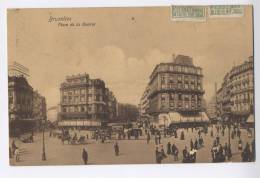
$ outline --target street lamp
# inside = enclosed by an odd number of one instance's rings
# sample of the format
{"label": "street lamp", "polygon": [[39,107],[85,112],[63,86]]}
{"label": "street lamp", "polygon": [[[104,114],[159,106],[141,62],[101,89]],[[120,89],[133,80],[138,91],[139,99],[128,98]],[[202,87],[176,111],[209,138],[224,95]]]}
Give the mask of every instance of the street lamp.
{"label": "street lamp", "polygon": [[42,161],[46,161],[45,145],[45,133],[44,135],[45,129],[45,125],[46,119],[44,119],[43,124],[42,137],[43,137],[42,144]]}

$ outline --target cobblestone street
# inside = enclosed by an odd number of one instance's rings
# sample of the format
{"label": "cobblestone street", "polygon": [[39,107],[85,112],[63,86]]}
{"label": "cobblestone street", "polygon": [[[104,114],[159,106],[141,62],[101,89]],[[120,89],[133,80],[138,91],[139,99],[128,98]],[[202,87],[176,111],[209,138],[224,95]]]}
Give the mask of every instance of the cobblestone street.
{"label": "cobblestone street", "polygon": [[[42,147],[42,134],[37,134],[34,139],[35,139],[35,143],[23,143],[16,140],[16,145],[20,148],[21,156],[21,160],[17,163],[12,157],[10,160],[11,165],[78,165],[83,164],[82,157],[82,150],[84,147],[87,149],[89,158],[87,163],[91,165],[110,164],[151,164],[155,163],[155,145],[153,137],[148,145],[145,138],[137,140],[117,140],[120,148],[120,152],[119,156],[115,156],[113,146],[116,140],[108,141],[105,143],[100,143],[100,141],[88,140],[88,144],[84,145],[68,145],[66,142],[63,146],[61,142],[58,138],[49,137],[48,132],[45,137],[46,141],[46,151],[47,161],[41,161]],[[171,155],[164,159],[161,163],[181,163],[182,159],[182,151],[186,145],[189,150],[190,140],[192,138],[194,143],[197,136],[197,131],[192,132],[190,128],[188,132],[185,129],[185,140],[181,140],[173,137],[162,138],[162,142],[165,152],[167,149],[166,144],[169,142],[173,143],[179,148],[179,161],[174,161],[173,156]],[[211,154],[210,150],[214,139],[208,134],[202,134],[205,144],[205,146],[199,149],[197,153],[197,158],[196,162],[203,163],[207,163],[212,162]],[[232,162],[241,162],[241,152],[238,151],[238,138],[231,139],[232,151],[233,155]],[[252,139],[247,136],[246,130],[242,129],[241,140],[242,138],[243,148],[247,142],[251,144]],[[228,130],[226,129],[224,138],[220,133],[220,142],[223,146],[228,140]],[[180,135],[180,129],[177,134]]]}

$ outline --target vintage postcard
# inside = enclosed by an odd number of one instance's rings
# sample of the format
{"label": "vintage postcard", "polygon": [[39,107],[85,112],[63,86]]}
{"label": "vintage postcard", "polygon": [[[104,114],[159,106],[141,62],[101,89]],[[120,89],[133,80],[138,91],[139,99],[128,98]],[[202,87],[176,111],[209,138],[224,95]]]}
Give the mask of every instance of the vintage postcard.
{"label": "vintage postcard", "polygon": [[9,148],[10,166],[38,165],[93,165],[116,164],[155,164],[237,162],[255,162],[254,73],[253,32],[253,7],[249,5],[173,6],[160,7],[69,8],[54,8],[8,9],[8,84],[9,106]]}

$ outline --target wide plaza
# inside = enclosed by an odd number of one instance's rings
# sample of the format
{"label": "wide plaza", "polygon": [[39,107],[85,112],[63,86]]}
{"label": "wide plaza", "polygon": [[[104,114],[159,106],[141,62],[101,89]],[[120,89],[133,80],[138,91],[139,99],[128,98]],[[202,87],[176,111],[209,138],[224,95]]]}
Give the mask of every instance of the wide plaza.
{"label": "wide plaza", "polygon": [[[91,139],[87,140],[87,144],[81,145],[83,144],[72,145],[67,143],[63,144],[59,138],[49,137],[48,131],[45,135],[45,144],[46,160],[42,161],[42,150],[43,145],[42,140],[43,140],[42,133],[35,134],[33,143],[24,143],[16,139],[15,144],[19,147],[20,153],[20,161],[16,162],[14,158],[10,158],[10,165],[22,165],[26,166],[33,165],[79,165],[83,164],[82,155],[83,147],[88,151],[88,164],[91,165],[114,164],[156,164],[155,153],[156,146],[153,135],[149,144],[148,145],[145,136],[141,137],[137,140],[132,139],[130,140],[107,140],[103,144],[99,139],[98,141]],[[181,130],[179,128],[178,133],[178,138],[167,136],[166,138],[162,135],[161,144],[158,146],[161,150],[162,144],[165,151],[167,150],[167,143],[175,144],[179,150],[179,160],[175,162],[172,155],[168,155],[167,158],[163,159],[162,163],[182,163],[182,151],[186,145],[189,151],[190,147],[190,139],[194,142],[197,137],[198,139],[198,132],[194,129],[184,130],[185,140],[180,140],[180,134]],[[201,133],[204,140],[204,146],[198,149],[196,163],[208,163],[212,162],[211,149],[217,134],[220,136],[220,142],[224,147],[224,143],[228,143],[228,129],[225,129],[225,133],[223,137],[221,133],[218,134],[215,128],[213,130],[214,135],[212,138],[209,131],[207,134]],[[239,138],[235,137],[234,139],[230,139],[231,142],[232,156],[231,162],[241,162],[241,151],[238,150],[238,144]],[[241,137],[243,149],[247,143],[251,144],[253,137],[249,137],[245,129],[241,129]],[[114,147],[115,142],[118,143],[120,151],[119,156],[115,156]],[[10,147],[12,140],[14,139],[10,139]]]}

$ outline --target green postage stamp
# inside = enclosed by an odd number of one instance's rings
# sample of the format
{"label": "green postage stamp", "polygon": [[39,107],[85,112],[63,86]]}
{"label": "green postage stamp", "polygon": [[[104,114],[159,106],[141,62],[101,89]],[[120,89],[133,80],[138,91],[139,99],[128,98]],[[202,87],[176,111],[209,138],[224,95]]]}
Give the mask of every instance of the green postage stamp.
{"label": "green postage stamp", "polygon": [[240,17],[244,15],[244,7],[240,5],[211,5],[210,7],[209,5],[208,11],[209,17]]}
{"label": "green postage stamp", "polygon": [[242,17],[244,14],[244,7],[240,5],[212,5],[208,6],[172,6],[171,9],[171,19],[174,21],[206,21],[207,17],[207,14],[209,18],[214,17]]}
{"label": "green postage stamp", "polygon": [[206,19],[206,6],[172,6],[171,15],[171,19],[175,21],[205,21]]}

